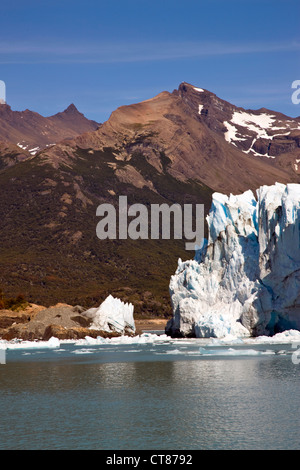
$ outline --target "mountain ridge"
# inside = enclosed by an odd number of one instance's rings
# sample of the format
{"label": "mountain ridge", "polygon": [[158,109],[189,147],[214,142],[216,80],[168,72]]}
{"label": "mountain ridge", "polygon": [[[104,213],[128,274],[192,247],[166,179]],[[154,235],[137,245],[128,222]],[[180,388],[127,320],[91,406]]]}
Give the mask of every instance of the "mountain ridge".
{"label": "mountain ridge", "polygon": [[7,104],[0,104],[0,140],[9,142],[34,155],[43,149],[48,147],[68,138],[73,138],[78,135],[85,132],[95,130],[99,127],[99,123],[88,119],[81,113],[78,110],[74,104],[69,105],[64,111],[55,114],[51,116],[45,117],[34,111],[27,109],[23,111],[15,111]]}
{"label": "mountain ridge", "polygon": [[[265,184],[300,182],[300,171],[297,162],[300,158],[298,120],[290,118],[280,123],[281,114],[244,110],[220,99],[211,92],[183,83],[172,93],[165,91],[148,100],[119,108],[112,112],[109,119],[94,130],[85,132],[26,157],[11,156],[13,163],[0,170],[0,213],[1,219],[0,284],[8,295],[24,294],[31,302],[50,306],[58,301],[90,307],[99,304],[109,294],[134,304],[137,316],[168,316],[172,314],[168,290],[169,280],[176,268],[178,258],[191,259],[191,252],[186,252],[184,240],[99,240],[96,235],[97,218],[96,211],[99,204],[108,203],[117,207],[119,195],[127,195],[129,204],[204,204],[206,215],[209,210],[213,191],[237,194],[249,189],[255,190]],[[266,141],[270,147],[266,157],[265,152]],[[71,106],[67,114],[77,111]]]}
{"label": "mountain ridge", "polygon": [[[130,105],[121,106],[111,113],[110,118],[94,132],[88,132],[62,144],[64,152],[71,153],[75,148],[102,150],[106,147],[114,147],[119,153],[118,159],[130,160],[130,154],[137,149],[144,151],[152,165],[160,167],[155,152],[162,150],[171,161],[170,171],[175,177],[183,179],[196,179],[218,191],[229,192],[233,190],[240,192],[249,188],[255,189],[264,181],[268,184],[274,183],[276,179],[280,182],[292,181],[297,182],[299,173],[295,166],[297,158],[300,154],[300,119],[288,118],[284,124],[282,132],[273,132],[264,125],[263,118],[276,123],[283,115],[272,111],[270,115],[256,111],[248,111],[220,99],[212,93],[205,90],[199,92],[197,87],[183,83],[171,93],[165,91],[150,99]],[[56,147],[50,152],[43,152],[57,161],[62,148]],[[232,125],[230,120],[234,115],[245,120],[239,124]],[[252,120],[246,127],[245,116]],[[235,128],[236,132],[229,132],[230,127]],[[289,130],[289,137],[284,131]],[[266,155],[267,147],[270,155]],[[257,122],[256,115],[261,121]]]}

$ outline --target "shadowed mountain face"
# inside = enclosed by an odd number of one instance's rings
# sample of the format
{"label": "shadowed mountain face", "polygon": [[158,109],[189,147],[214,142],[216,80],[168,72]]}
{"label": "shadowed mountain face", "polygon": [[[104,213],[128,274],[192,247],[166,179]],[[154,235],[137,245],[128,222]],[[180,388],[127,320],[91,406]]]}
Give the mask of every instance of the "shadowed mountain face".
{"label": "shadowed mountain face", "polygon": [[[293,119],[268,110],[246,111],[222,100],[212,93],[183,83],[173,93],[163,92],[152,99],[136,104],[119,108],[111,114],[110,119],[95,130],[61,142],[26,159],[3,152],[0,162],[11,158],[14,164],[0,166],[0,211],[1,217],[0,284],[9,295],[23,294],[33,302],[49,305],[58,301],[92,307],[111,294],[134,304],[136,314],[170,315],[171,311],[168,289],[169,279],[176,269],[178,258],[190,259],[194,254],[185,250],[185,240],[99,240],[96,235],[97,218],[96,211],[99,204],[108,202],[118,208],[119,195],[128,196],[128,204],[141,203],[149,206],[153,203],[204,204],[206,213],[210,210],[212,191],[236,194],[265,184],[299,182],[300,178],[299,118]],[[74,123],[79,113],[72,106],[64,112],[46,119],[66,124],[69,119]]]}
{"label": "shadowed mountain face", "polygon": [[96,130],[100,124],[93,121],[89,120],[72,104],[64,111],[49,117],[44,117],[37,113],[29,110],[19,112],[11,110],[10,106],[6,104],[0,104],[0,140],[12,143],[19,146],[20,150],[27,151],[30,155],[34,155],[39,151],[60,141],[67,138],[72,138],[85,132]]}
{"label": "shadowed mountain face", "polygon": [[30,153],[22,149],[16,145],[9,142],[0,140],[0,171],[7,167],[11,167],[17,163],[25,160],[31,158]]}

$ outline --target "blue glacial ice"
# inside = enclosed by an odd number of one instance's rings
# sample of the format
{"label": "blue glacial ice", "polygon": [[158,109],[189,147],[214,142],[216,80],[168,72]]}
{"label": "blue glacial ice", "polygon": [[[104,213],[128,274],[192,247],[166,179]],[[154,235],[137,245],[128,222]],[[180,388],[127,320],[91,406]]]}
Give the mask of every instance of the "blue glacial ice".
{"label": "blue glacial ice", "polygon": [[272,186],[262,186],[256,192],[256,197],[250,190],[238,196],[214,193],[210,212],[207,217],[208,231],[208,239],[196,254],[194,259],[183,262],[179,258],[177,270],[170,280],[170,292],[173,311],[173,317],[168,323],[166,332],[172,336],[211,337],[220,338],[230,335],[238,337],[265,335],[269,336],[290,329],[300,330],[300,184],[276,184]]}

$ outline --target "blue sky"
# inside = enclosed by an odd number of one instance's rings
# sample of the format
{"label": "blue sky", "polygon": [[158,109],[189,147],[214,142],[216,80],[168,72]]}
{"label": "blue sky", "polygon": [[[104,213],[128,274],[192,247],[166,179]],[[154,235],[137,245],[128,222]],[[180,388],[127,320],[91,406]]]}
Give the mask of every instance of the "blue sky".
{"label": "blue sky", "polygon": [[0,80],[5,80],[7,101],[14,110],[30,109],[47,116],[63,110],[73,102],[86,116],[99,122],[105,121],[113,110],[119,106],[141,101],[152,97],[164,90],[172,92],[183,81],[208,89],[222,98],[242,107],[253,109],[264,107],[282,112],[292,117],[300,115],[300,106],[291,103],[292,82],[300,78],[300,0],[158,0],[71,0],[1,0],[0,61]]}

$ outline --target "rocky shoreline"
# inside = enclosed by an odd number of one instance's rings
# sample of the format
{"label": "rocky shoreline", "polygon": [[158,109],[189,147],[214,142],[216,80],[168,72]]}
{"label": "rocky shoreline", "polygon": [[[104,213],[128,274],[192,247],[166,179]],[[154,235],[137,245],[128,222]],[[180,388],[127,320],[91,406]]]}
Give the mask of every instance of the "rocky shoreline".
{"label": "rocky shoreline", "polygon": [[79,306],[72,306],[65,304],[58,304],[48,308],[32,304],[23,310],[18,312],[7,310],[0,310],[0,338],[6,340],[19,339],[28,341],[39,340],[47,341],[53,336],[59,339],[81,339],[87,336],[95,337],[99,336],[106,337],[112,337],[119,336],[119,333],[90,329],[91,320],[81,314],[85,310]]}
{"label": "rocky shoreline", "polygon": [[[83,315],[84,308],[80,306],[72,306],[67,304],[59,303],[54,306],[48,307],[32,304],[28,306],[23,310],[18,311],[8,310],[0,310],[0,339],[9,341],[14,339],[18,339],[26,341],[32,341],[39,340],[46,341],[53,337],[63,340],[67,339],[74,340],[83,339],[87,336],[95,338],[99,336],[109,338],[121,336],[120,333],[112,331],[111,332],[90,328],[91,320],[87,316]],[[135,334],[140,334],[145,330],[164,330],[166,324],[166,320],[160,319],[148,319],[144,320],[135,320],[136,330]],[[132,333],[126,332],[125,334],[132,336]]]}

